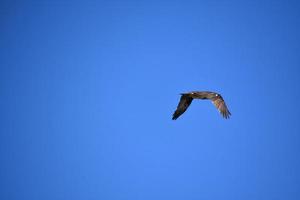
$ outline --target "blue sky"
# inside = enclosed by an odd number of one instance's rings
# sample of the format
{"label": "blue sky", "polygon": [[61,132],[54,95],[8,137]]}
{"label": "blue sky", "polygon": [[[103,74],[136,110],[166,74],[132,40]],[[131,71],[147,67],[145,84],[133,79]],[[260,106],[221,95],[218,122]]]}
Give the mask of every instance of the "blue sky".
{"label": "blue sky", "polygon": [[[107,200],[160,199],[259,200],[273,199],[280,200],[300,200],[300,125],[299,120],[300,76],[300,3],[293,1],[133,1],[77,1],[71,2],[37,1],[2,1],[0,7],[0,67],[1,122],[0,131],[0,199],[100,199]],[[180,98],[179,93],[192,90],[212,90],[222,94],[232,114],[230,120],[224,120],[209,101],[194,101],[187,112],[176,121],[170,120]]]}

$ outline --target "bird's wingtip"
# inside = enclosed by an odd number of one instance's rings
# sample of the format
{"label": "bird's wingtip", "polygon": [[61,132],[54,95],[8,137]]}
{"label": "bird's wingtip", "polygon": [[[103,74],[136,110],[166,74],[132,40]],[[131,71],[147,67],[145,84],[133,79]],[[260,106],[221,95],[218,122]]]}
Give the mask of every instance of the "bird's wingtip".
{"label": "bird's wingtip", "polygon": [[179,116],[178,116],[174,113],[172,117],[172,120],[176,120]]}

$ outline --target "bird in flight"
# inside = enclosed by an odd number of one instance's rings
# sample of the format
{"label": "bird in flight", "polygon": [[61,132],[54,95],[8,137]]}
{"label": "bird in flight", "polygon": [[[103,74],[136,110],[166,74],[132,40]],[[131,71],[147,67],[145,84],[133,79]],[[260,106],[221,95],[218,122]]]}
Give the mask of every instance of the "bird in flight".
{"label": "bird in flight", "polygon": [[186,111],[189,106],[193,100],[194,99],[208,99],[212,101],[212,102],[219,111],[224,118],[227,119],[229,118],[231,114],[226,105],[224,100],[220,94],[214,92],[206,91],[192,91],[194,92],[182,93],[181,92],[181,96],[180,101],[175,112],[174,111],[173,118],[171,119],[175,120]]}

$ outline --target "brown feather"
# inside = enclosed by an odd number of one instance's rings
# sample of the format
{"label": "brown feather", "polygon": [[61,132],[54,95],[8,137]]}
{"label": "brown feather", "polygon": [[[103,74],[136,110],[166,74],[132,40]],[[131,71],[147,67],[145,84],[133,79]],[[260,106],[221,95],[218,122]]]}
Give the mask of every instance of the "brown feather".
{"label": "brown feather", "polygon": [[171,119],[175,120],[181,115],[185,112],[191,103],[193,99],[194,98],[187,96],[189,95],[182,94],[181,98],[176,110],[173,114],[173,118]]}
{"label": "brown feather", "polygon": [[227,107],[225,102],[220,94],[214,92],[204,91],[198,92],[200,91],[195,91],[193,92],[183,93],[180,99],[180,101],[175,112],[174,111],[173,118],[171,119],[175,120],[181,115],[185,112],[191,103],[193,99],[210,99],[215,106],[219,111],[224,118],[227,119],[229,118],[231,114]]}
{"label": "brown feather", "polygon": [[217,108],[224,118],[228,119],[229,118],[231,114],[227,107],[225,102],[221,96],[219,94],[218,96],[212,99],[212,101],[216,108]]}

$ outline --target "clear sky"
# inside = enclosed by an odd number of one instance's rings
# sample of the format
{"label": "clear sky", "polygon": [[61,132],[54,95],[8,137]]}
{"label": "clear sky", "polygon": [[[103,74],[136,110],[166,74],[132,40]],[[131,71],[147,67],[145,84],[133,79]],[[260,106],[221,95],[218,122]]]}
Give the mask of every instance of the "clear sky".
{"label": "clear sky", "polygon": [[[0,144],[0,199],[61,200],[167,200],[200,200],[296,200],[300,199],[300,108],[298,104],[300,97],[300,3],[293,1],[260,0],[246,1],[142,1],[132,0],[124,1],[26,1],[0,1],[0,105],[1,109]],[[179,93],[193,90],[212,90],[222,94],[233,116],[228,120],[223,119],[210,101],[194,101],[185,114],[174,122],[171,118],[180,98]]]}

